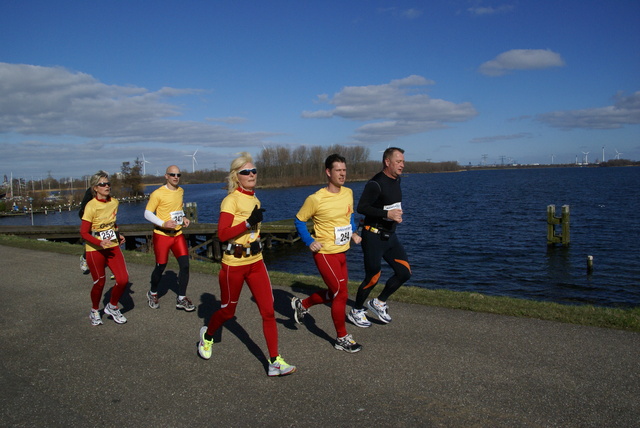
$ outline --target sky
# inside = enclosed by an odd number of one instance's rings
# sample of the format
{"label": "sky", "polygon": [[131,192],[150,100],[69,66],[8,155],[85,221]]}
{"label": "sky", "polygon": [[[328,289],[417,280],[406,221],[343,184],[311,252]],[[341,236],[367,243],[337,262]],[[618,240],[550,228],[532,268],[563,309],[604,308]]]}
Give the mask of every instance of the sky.
{"label": "sky", "polygon": [[640,160],[640,3],[636,0],[498,0],[396,0],[251,1],[239,0],[69,1],[7,0],[0,2],[0,174],[35,179],[85,176],[100,170],[119,172],[123,162],[144,159],[145,174],[163,174],[168,165],[177,164],[182,170],[226,169],[240,150],[256,155],[265,147],[360,145],[368,148],[375,161],[389,145],[404,148],[406,161],[456,161],[463,165],[597,162],[617,158]]}

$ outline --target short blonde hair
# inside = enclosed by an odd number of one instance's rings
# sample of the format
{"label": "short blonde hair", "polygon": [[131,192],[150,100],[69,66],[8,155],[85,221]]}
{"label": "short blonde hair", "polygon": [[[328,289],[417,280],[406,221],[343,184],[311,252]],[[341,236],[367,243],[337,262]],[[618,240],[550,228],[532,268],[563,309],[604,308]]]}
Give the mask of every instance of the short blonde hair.
{"label": "short blonde hair", "polygon": [[229,194],[233,193],[239,186],[239,181],[237,172],[247,163],[253,163],[252,156],[247,152],[240,152],[238,157],[233,160],[230,165],[230,172],[227,178],[227,189]]}
{"label": "short blonde hair", "polygon": [[107,178],[107,180],[109,176],[108,172],[101,170],[100,170],[92,176],[89,183],[90,183],[90,188],[95,198],[96,195],[95,186],[97,186],[100,181],[101,178]]}

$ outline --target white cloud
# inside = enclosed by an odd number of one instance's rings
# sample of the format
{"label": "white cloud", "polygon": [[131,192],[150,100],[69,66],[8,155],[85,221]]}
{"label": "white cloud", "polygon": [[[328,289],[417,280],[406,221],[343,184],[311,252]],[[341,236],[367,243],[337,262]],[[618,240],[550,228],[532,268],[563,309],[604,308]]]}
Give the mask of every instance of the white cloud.
{"label": "white cloud", "polygon": [[232,116],[234,117],[213,118],[206,118],[207,121],[212,122],[216,122],[228,124],[240,124],[245,123],[249,120],[247,119],[248,118]]}
{"label": "white cloud", "polygon": [[480,7],[472,7],[467,9],[468,12],[474,15],[484,16],[485,15],[492,15],[500,13],[505,13],[510,11],[514,9],[514,5],[500,5],[502,6],[494,7],[488,6],[484,7],[478,6]]}
{"label": "white cloud", "polygon": [[495,59],[485,62],[479,67],[479,71],[483,74],[490,76],[501,76],[512,70],[537,70],[555,67],[560,67],[565,65],[564,61],[560,55],[550,50],[536,49],[514,49],[498,55]]}
{"label": "white cloud", "polygon": [[584,129],[616,129],[621,128],[625,125],[629,125],[640,124],[640,91],[638,91],[628,97],[618,93],[615,98],[616,102],[612,105],[599,108],[593,108],[576,110],[558,111],[538,115],[535,119],[554,128],[567,129],[581,128]]}
{"label": "white cloud", "polygon": [[202,122],[175,120],[181,113],[180,108],[165,101],[172,97],[198,93],[203,91],[190,89],[163,88],[154,92],[139,87],[107,85],[84,73],[70,71],[60,67],[47,67],[19,64],[0,63],[0,133],[13,133],[22,135],[65,136],[89,138],[106,143],[128,143],[155,142],[177,144],[198,144],[207,147],[261,146],[264,139],[277,134],[267,133],[244,133],[225,127]]}
{"label": "white cloud", "polygon": [[412,8],[410,9],[402,10],[401,12],[401,16],[408,19],[415,19],[421,16],[422,15],[422,11],[417,9]]}
{"label": "white cloud", "polygon": [[499,141],[515,140],[519,139],[528,138],[532,138],[532,134],[527,132],[523,132],[525,133],[521,133],[506,135],[499,135],[473,138],[470,142],[473,143],[489,143]]}
{"label": "white cloud", "polygon": [[301,114],[306,118],[325,118],[340,117],[354,121],[369,122],[356,130],[355,140],[361,143],[368,143],[389,141],[402,136],[410,135],[446,127],[445,123],[466,121],[477,115],[475,108],[468,102],[458,104],[448,101],[429,97],[421,88],[436,83],[421,76],[413,75],[402,79],[394,80],[387,84],[377,85],[345,87],[331,98],[325,95],[318,96],[318,102],[332,104],[335,108],[328,110],[306,111]]}
{"label": "white cloud", "polygon": [[405,9],[401,9],[394,7],[389,7],[385,8],[378,8],[378,12],[382,14],[389,14],[395,17],[400,17],[406,19],[413,20],[411,19],[416,19],[421,16],[423,12],[421,10],[413,8]]}

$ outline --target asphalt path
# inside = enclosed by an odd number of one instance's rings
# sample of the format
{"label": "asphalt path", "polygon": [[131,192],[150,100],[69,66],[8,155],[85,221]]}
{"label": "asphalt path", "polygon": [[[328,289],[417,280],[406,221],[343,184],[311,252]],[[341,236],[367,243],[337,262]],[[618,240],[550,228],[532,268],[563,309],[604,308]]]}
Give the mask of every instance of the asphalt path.
{"label": "asphalt path", "polygon": [[247,287],[243,290],[235,319],[227,323],[216,339],[211,360],[205,361],[197,356],[198,331],[219,305],[217,276],[192,273],[188,293],[198,308],[192,314],[175,309],[176,270],[168,269],[161,285],[160,309],[149,309],[146,298],[151,267],[129,263],[131,285],[121,300],[128,323],[120,325],[103,316],[104,325],[93,327],[89,322],[91,277],[79,271],[79,256],[73,256],[0,246],[0,425],[9,426],[155,427],[159,426],[298,427],[318,426],[535,427],[625,427],[640,426],[640,334],[607,329],[390,302],[391,324],[362,329],[347,323],[348,330],[364,349],[353,355],[332,348],[335,334],[328,307],[315,306],[300,327],[292,321],[291,296],[304,297],[309,291],[273,285],[281,355],[299,370],[290,376],[275,378],[266,376],[267,360],[259,313]]}

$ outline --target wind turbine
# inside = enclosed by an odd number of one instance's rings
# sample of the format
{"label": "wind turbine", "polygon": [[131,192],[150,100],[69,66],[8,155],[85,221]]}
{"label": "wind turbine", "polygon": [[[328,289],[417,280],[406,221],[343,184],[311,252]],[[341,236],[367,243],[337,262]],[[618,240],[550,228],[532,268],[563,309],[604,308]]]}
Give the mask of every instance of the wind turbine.
{"label": "wind turbine", "polygon": [[605,146],[603,146],[602,149],[602,162],[605,162]]}
{"label": "wind turbine", "polygon": [[196,156],[195,156],[197,152],[200,149],[198,149],[191,155],[185,155],[192,157],[192,172],[195,172],[195,164],[197,163]]}
{"label": "wind turbine", "polygon": [[619,159],[618,160],[620,159],[620,155],[624,154],[622,153],[617,151],[617,149],[615,149],[616,152],[615,159]]}
{"label": "wind turbine", "polygon": [[145,153],[142,153],[143,165],[143,176],[147,175],[146,174],[146,165],[144,164],[148,163],[152,163],[148,161],[146,161],[144,154]]}
{"label": "wind turbine", "polygon": [[551,154],[551,163],[553,166],[554,162],[554,159],[555,155],[553,154]]}
{"label": "wind turbine", "polygon": [[587,165],[588,165],[588,154],[591,152],[582,152],[584,155],[584,164]]}

